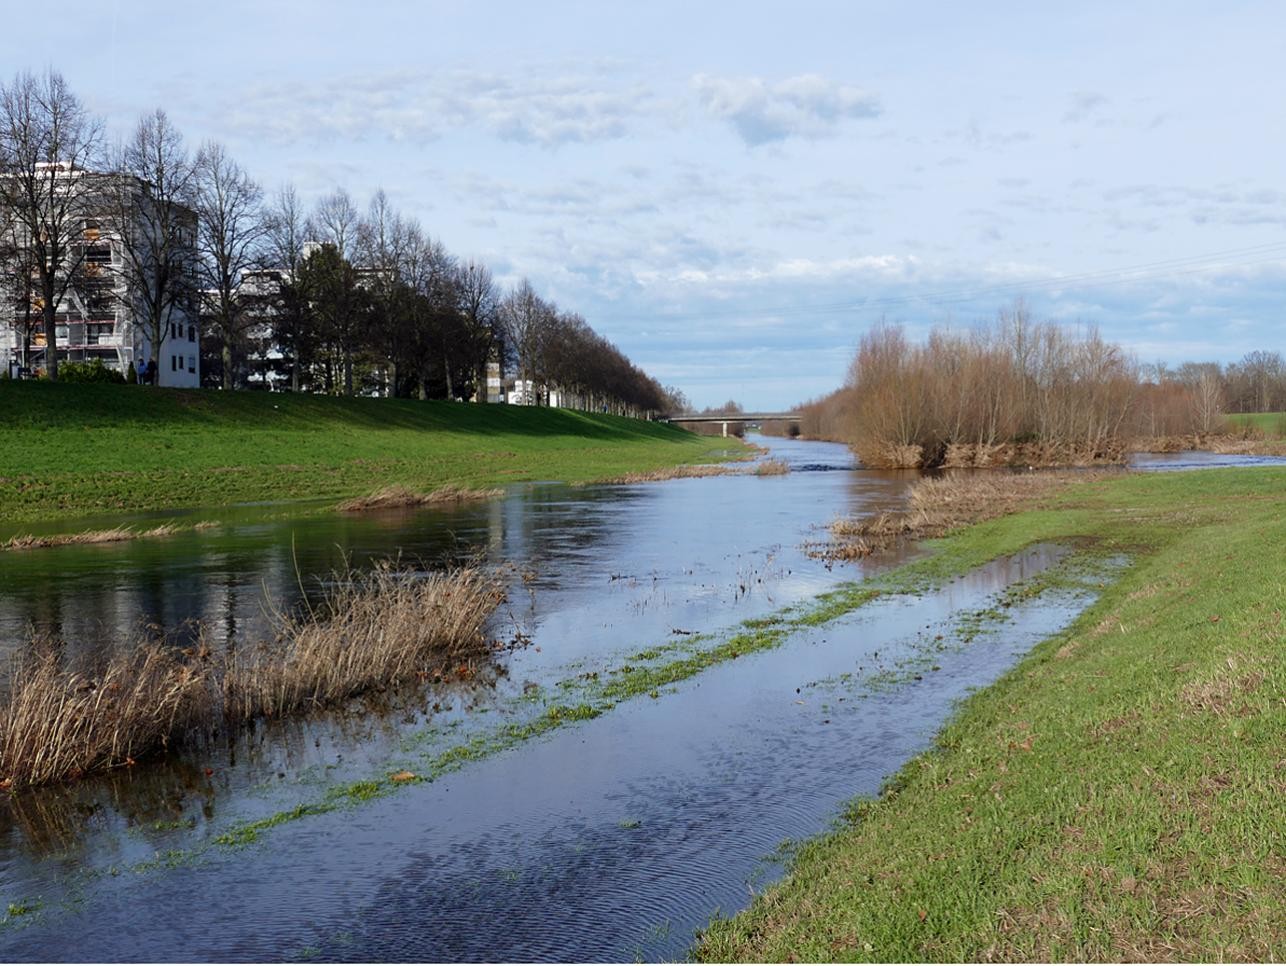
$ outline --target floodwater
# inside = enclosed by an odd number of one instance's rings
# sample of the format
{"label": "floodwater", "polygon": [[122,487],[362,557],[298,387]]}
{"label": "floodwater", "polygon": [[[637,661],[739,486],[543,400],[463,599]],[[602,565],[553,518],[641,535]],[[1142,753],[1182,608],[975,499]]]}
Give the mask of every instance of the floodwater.
{"label": "floodwater", "polygon": [[294,608],[334,569],[396,554],[426,567],[475,556],[512,565],[508,603],[497,617],[496,635],[530,640],[471,680],[354,705],[309,721],[275,725],[74,786],[15,794],[0,812],[0,897],[11,906],[0,937],[2,960],[600,960],[681,958],[711,914],[735,911],[780,870],[781,842],[822,832],[849,798],[869,793],[930,740],[958,699],[998,677],[1037,642],[1067,624],[1093,596],[1093,587],[1032,598],[988,625],[997,593],[1059,562],[1063,549],[1038,546],[921,597],[889,597],[768,651],[721,664],[670,688],[628,700],[594,720],[576,722],[390,795],[279,825],[248,846],[226,849],[213,841],[231,827],[320,799],[342,783],[381,777],[533,715],[657,646],[727,629],[867,575],[862,567],[828,568],[800,551],[833,517],[899,506],[914,474],[859,471],[843,447],[765,439],[794,472],[778,477],[719,477],[630,486],[525,485],[486,505],[356,517],[249,507],[225,526],[166,539],[0,555],[0,627],[11,642],[33,625],[85,645],[133,637],[148,623],[182,638],[182,626],[196,620],[220,643],[252,640],[264,631],[266,608]]}

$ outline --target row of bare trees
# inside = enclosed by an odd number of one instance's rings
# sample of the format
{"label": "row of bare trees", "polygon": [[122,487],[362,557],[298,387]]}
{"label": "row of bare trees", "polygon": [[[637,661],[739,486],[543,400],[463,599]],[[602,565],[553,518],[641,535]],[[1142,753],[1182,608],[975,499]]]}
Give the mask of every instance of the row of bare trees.
{"label": "row of bare trees", "polygon": [[[177,320],[203,318],[204,378],[226,389],[244,386],[256,365],[261,377],[284,369],[293,390],[486,399],[487,362],[516,368],[527,402],[547,402],[556,391],[559,404],[642,413],[673,408],[675,398],[576,315],[560,309],[524,281],[502,292],[483,263],[455,258],[414,220],[397,212],[381,190],[363,214],[341,188],[309,210],[289,185],[268,200],[263,189],[220,143],[208,142],[193,151],[163,111],[148,113],[124,142],[109,146],[102,122],[88,111],[55,70],[41,74],[21,73],[0,92],[0,292],[27,349],[38,327],[48,347],[57,345],[60,306],[76,305],[84,318],[116,297],[146,332],[154,365]],[[57,378],[57,353],[46,352],[48,377]]]}
{"label": "row of bare trees", "polygon": [[879,323],[862,336],[844,388],[802,408],[801,430],[805,435],[847,441],[867,465],[892,467],[993,465],[998,463],[1077,464],[1118,461],[1139,437],[1160,438],[1211,434],[1223,430],[1226,411],[1268,411],[1283,404],[1282,359],[1275,353],[1252,353],[1235,365],[1189,364],[1176,368],[1141,366],[1119,347],[1103,340],[1093,327],[1065,327],[1052,322],[1036,322],[1022,301],[1000,312],[995,322],[962,330],[937,326],[922,343],[911,341],[900,326]]}

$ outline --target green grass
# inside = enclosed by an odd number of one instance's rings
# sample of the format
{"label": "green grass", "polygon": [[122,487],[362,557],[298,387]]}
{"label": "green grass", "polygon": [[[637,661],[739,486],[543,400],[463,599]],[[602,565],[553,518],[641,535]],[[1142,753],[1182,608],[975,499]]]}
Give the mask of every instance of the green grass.
{"label": "green grass", "polygon": [[1240,413],[1238,414],[1230,414],[1226,417],[1230,423],[1252,426],[1260,430],[1268,437],[1286,438],[1286,413]]}
{"label": "green grass", "polygon": [[511,406],[239,392],[163,390],[150,387],[3,382],[0,390],[0,520],[19,522],[125,511],[224,506],[241,502],[353,498],[396,483],[423,492],[448,484],[481,488],[534,479],[580,482],[689,463],[709,462],[742,443],[702,437],[665,425],[605,415]]}
{"label": "green grass", "polygon": [[1286,946],[1286,700],[1286,470],[1264,469],[1142,475],[1071,488],[1052,509],[995,520],[949,537],[923,566],[928,574],[1040,540],[1090,539],[1100,551],[1130,553],[1135,562],[1068,631],[1045,642],[1000,682],[967,700],[930,750],[904,767],[878,798],[856,801],[834,832],[801,846],[785,879],[738,916],[714,921],[695,951],[707,961],[858,960],[882,961],[1272,959]]}

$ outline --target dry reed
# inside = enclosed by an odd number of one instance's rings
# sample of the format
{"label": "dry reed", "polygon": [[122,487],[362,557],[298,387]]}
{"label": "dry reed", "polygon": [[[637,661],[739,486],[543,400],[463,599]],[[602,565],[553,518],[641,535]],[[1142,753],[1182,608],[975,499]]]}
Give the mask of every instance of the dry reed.
{"label": "dry reed", "polygon": [[[142,538],[148,538],[169,536],[181,531],[179,526],[166,524],[145,530],[138,530],[128,527],[123,527],[67,534],[47,535],[43,536],[28,534],[14,536],[0,545],[0,550],[23,550],[48,548],[58,546],[100,544],[119,542]],[[199,524],[193,529],[204,529],[214,524]]]}
{"label": "dry reed", "polygon": [[319,608],[300,618],[278,615],[275,640],[218,657],[202,644],[183,652],[151,641],[122,646],[91,665],[63,654],[53,641],[35,640],[13,658],[0,700],[0,788],[70,780],[93,771],[121,766],[219,726],[323,707],[369,691],[468,664],[493,648],[484,633],[486,622],[504,596],[499,576],[473,567],[414,578],[386,563],[368,573],[337,576]]}
{"label": "dry reed", "polygon": [[1023,473],[952,474],[918,480],[911,489],[906,510],[884,512],[867,518],[842,518],[830,524],[831,543],[806,545],[805,549],[811,556],[828,560],[846,560],[864,557],[877,550],[886,549],[900,540],[937,538],[967,525],[997,518],[1037,506],[1049,496],[1072,485],[1099,480],[1119,474],[1100,471],[1043,471]]}
{"label": "dry reed", "polygon": [[0,706],[0,767],[4,787],[43,783],[76,777],[94,770],[128,763],[160,749],[198,725],[210,721],[215,712],[210,664],[199,658],[189,659],[150,641],[111,656],[96,670],[68,667],[52,642],[36,641],[12,660],[5,701]]}
{"label": "dry reed", "polygon": [[724,466],[696,465],[682,465],[653,470],[632,472],[620,476],[603,479],[595,482],[606,484],[630,484],[662,481],[680,478],[692,478],[730,475],[734,471]]}
{"label": "dry reed", "polygon": [[282,716],[304,708],[326,706],[367,691],[426,673],[432,664],[456,663],[489,650],[483,627],[504,595],[496,577],[474,567],[408,580],[385,562],[366,574],[341,576],[332,584],[319,610],[302,619],[282,616],[277,641],[229,657],[223,683],[225,712],[232,720]]}
{"label": "dry reed", "polygon": [[427,493],[421,493],[399,485],[393,485],[382,489],[368,496],[355,498],[339,503],[336,508],[342,512],[361,512],[375,510],[412,507],[492,499],[504,495],[501,489],[471,489],[453,485],[447,485]]}
{"label": "dry reed", "polygon": [[759,476],[772,476],[785,475],[790,472],[789,464],[782,460],[772,459],[761,461],[757,464],[754,470],[754,475]]}

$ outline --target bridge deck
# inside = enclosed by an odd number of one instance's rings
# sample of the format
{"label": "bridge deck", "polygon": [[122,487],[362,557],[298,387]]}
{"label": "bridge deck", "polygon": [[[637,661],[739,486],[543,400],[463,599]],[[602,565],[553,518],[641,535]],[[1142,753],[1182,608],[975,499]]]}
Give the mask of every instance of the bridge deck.
{"label": "bridge deck", "polygon": [[777,420],[790,421],[798,421],[802,416],[796,412],[773,413],[755,412],[744,413],[686,414],[666,417],[667,421],[676,423],[683,422],[712,422],[716,423],[731,422],[760,422]]}

